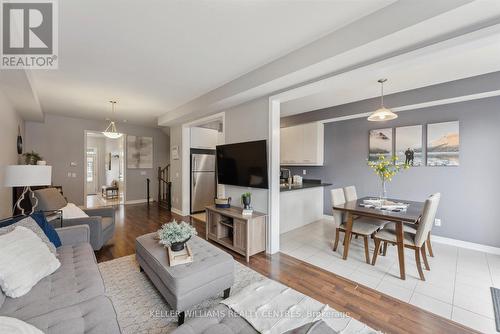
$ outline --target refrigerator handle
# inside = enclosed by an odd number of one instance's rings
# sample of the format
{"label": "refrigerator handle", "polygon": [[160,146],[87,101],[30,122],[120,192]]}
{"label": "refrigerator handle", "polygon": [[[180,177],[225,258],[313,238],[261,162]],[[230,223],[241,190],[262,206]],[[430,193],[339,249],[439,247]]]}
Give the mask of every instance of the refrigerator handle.
{"label": "refrigerator handle", "polygon": [[192,171],[197,171],[197,160],[195,155],[193,155],[192,158]]}
{"label": "refrigerator handle", "polygon": [[196,186],[196,178],[197,180],[196,174],[193,173],[193,188],[197,187]]}

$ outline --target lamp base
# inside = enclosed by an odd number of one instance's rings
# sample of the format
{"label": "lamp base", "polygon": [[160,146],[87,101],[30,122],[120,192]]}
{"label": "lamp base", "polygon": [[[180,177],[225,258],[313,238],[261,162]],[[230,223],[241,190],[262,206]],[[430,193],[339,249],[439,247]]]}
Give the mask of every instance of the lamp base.
{"label": "lamp base", "polygon": [[23,191],[21,195],[17,201],[15,205],[21,212],[21,215],[26,216],[25,209],[21,206],[21,202],[25,199],[25,196],[28,192],[30,197],[33,199],[32,204],[32,209],[29,215],[33,214],[38,204],[38,200],[30,186],[25,186]]}

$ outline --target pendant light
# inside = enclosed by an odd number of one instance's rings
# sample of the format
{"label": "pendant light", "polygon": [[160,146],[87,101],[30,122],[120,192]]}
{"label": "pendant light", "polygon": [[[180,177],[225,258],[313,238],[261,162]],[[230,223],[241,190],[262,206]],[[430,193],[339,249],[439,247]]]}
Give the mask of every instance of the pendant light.
{"label": "pendant light", "polygon": [[[120,138],[123,134],[118,132],[116,128],[115,122],[114,122],[111,118],[110,123],[104,132],[103,131],[104,136],[105,136],[111,139],[115,139]],[[108,101],[111,103],[112,109],[112,115],[111,117],[113,118],[115,111],[115,106],[117,102],[115,101]]]}
{"label": "pendant light", "polygon": [[392,120],[398,117],[398,115],[393,112],[389,109],[384,106],[384,93],[383,86],[387,79],[379,79],[378,81],[381,85],[381,107],[375,111],[368,117],[368,121],[385,121]]}

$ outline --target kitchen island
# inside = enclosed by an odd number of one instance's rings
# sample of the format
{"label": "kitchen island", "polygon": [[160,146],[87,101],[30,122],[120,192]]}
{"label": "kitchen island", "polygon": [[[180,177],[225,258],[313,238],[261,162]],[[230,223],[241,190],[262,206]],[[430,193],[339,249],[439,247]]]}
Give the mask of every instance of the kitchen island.
{"label": "kitchen island", "polygon": [[309,182],[305,181],[300,185],[282,186],[280,190],[280,234],[282,234],[319,220],[323,218],[324,198],[324,187],[332,185],[331,184],[318,182]]}

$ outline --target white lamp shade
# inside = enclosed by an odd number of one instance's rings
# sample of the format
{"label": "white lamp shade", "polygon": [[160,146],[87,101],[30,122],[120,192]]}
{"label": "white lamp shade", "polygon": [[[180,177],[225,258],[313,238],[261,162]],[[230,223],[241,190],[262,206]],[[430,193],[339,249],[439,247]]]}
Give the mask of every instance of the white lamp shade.
{"label": "white lamp shade", "polygon": [[385,121],[392,120],[398,117],[398,115],[393,112],[389,109],[384,107],[382,107],[372,113],[368,118],[369,121]]}
{"label": "white lamp shade", "polygon": [[51,185],[52,166],[28,165],[11,165],[5,167],[5,186],[8,187],[41,186]]}

